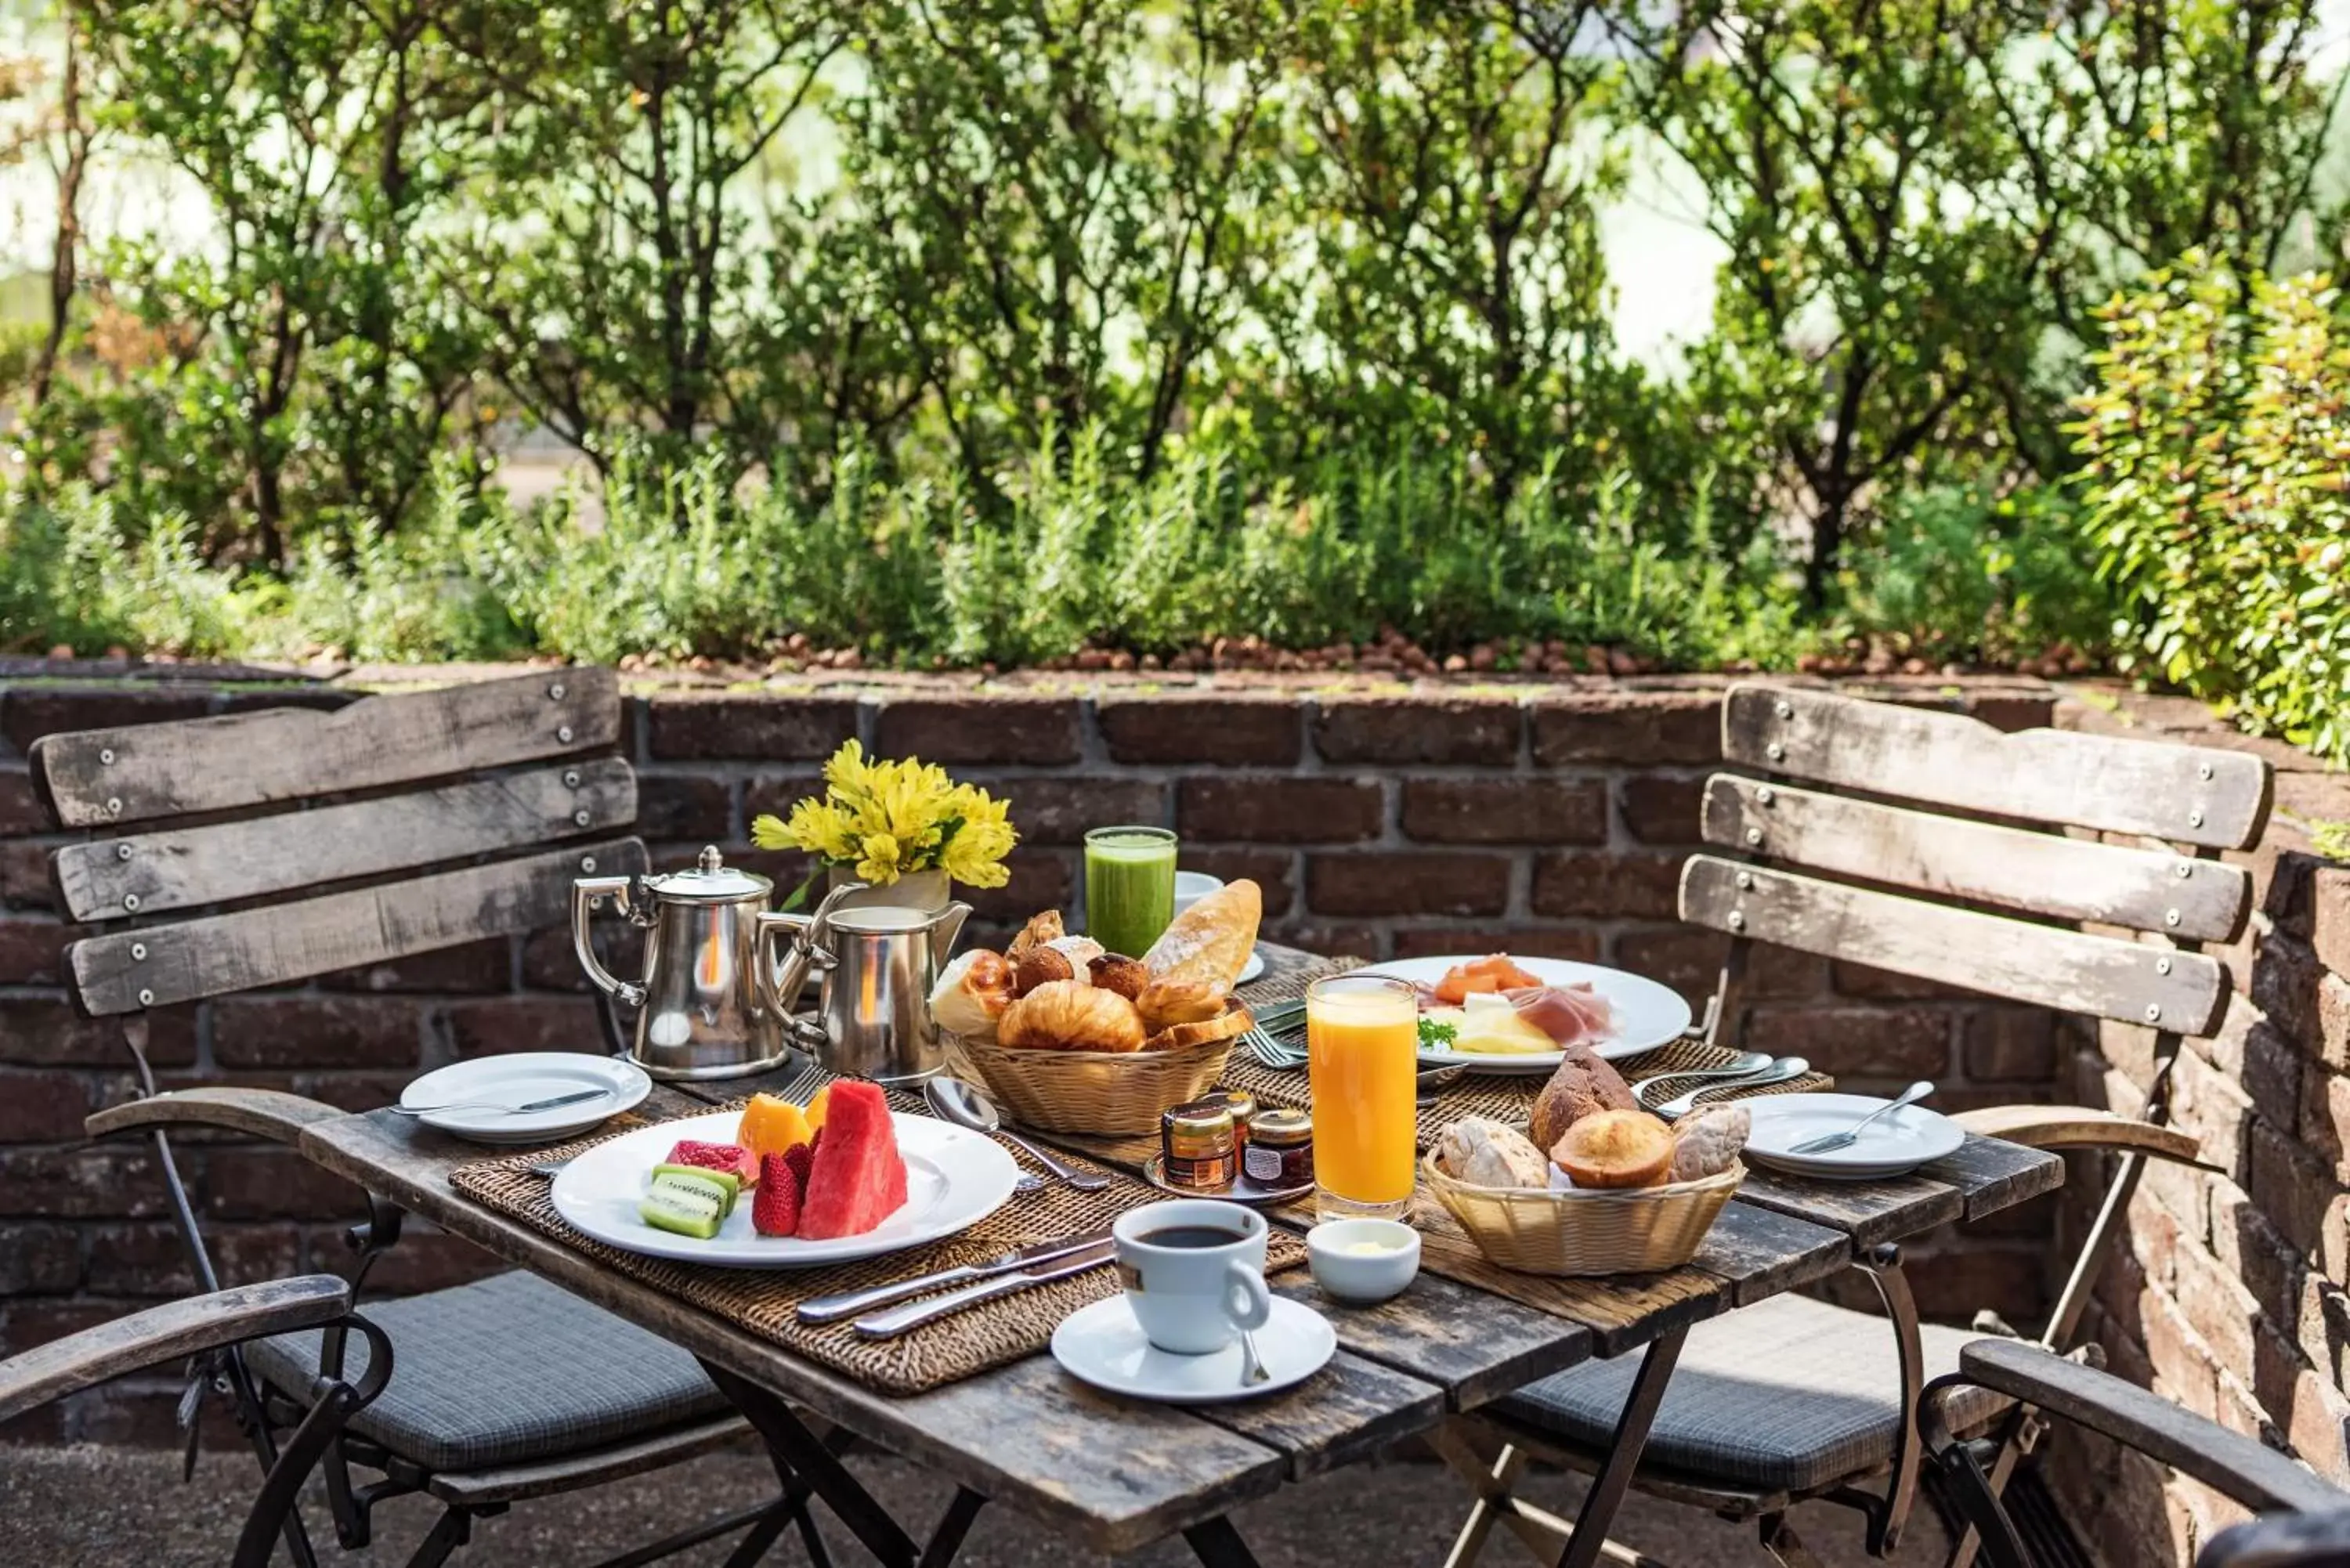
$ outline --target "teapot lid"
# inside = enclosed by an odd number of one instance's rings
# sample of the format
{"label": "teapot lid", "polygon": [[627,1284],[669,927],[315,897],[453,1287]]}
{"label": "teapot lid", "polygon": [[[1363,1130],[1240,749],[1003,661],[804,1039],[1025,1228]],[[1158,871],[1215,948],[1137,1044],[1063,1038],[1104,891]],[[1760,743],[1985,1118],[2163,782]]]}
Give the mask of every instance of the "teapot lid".
{"label": "teapot lid", "polygon": [[720,851],[712,845],[702,849],[695,867],[647,877],[644,886],[660,899],[682,902],[731,902],[753,897],[764,898],[772,894],[773,879],[757,874],[723,866]]}

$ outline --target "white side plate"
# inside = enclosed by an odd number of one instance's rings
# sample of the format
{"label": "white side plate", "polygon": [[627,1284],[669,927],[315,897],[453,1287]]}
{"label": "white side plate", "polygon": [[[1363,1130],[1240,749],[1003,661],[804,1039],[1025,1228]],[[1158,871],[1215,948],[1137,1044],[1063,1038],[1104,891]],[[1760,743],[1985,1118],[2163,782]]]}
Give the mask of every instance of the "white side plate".
{"label": "white side plate", "polygon": [[653,1125],[612,1139],[567,1162],[554,1179],[551,1199],[562,1219],[587,1235],[625,1251],[688,1262],[751,1269],[782,1269],[859,1259],[910,1248],[955,1233],[988,1216],[1010,1196],[1020,1173],[1004,1148],[981,1134],[925,1116],[892,1114],[899,1149],[908,1168],[909,1200],[873,1232],[826,1241],[758,1236],[752,1223],[753,1194],[744,1194],[714,1238],[705,1241],[653,1228],[641,1220],[638,1210],[652,1169],[680,1139],[732,1143],[739,1127],[740,1112],[725,1111]]}
{"label": "white side plate", "polygon": [[1336,1346],[1334,1326],[1308,1305],[1276,1295],[1269,1322],[1253,1335],[1270,1381],[1244,1386],[1241,1375],[1243,1353],[1237,1341],[1220,1351],[1201,1355],[1174,1355],[1151,1346],[1123,1294],[1084,1307],[1063,1321],[1053,1335],[1052,1353],[1065,1368],[1082,1381],[1118,1395],[1172,1404],[1216,1404],[1262,1397],[1294,1386],[1326,1365]]}
{"label": "white side plate", "polygon": [[473,1141],[494,1144],[546,1144],[574,1137],[644,1101],[652,1085],[644,1071],[623,1059],[577,1053],[548,1052],[493,1055],[458,1063],[416,1078],[404,1088],[400,1100],[404,1106],[483,1102],[516,1106],[600,1088],[605,1097],[522,1116],[504,1115],[494,1109],[429,1113],[419,1118],[424,1125]]}
{"label": "white side plate", "polygon": [[1964,1129],[1950,1118],[1916,1104],[1890,1113],[1862,1131],[1855,1144],[1817,1155],[1792,1154],[1793,1146],[1824,1135],[1844,1130],[1887,1102],[1882,1097],[1831,1093],[1753,1096],[1741,1102],[1750,1109],[1752,1128],[1743,1156],[1758,1164],[1798,1175],[1842,1179],[1872,1179],[1898,1175],[1956,1152],[1965,1141]]}
{"label": "white side plate", "polygon": [[[1692,1012],[1685,998],[1659,981],[1624,971],[1579,961],[1513,956],[1513,962],[1551,986],[1588,984],[1610,1003],[1614,1028],[1611,1037],[1595,1044],[1595,1053],[1605,1060],[1632,1056],[1678,1039],[1691,1024]],[[1473,1064],[1479,1072],[1497,1074],[1549,1074],[1565,1056],[1562,1052],[1503,1054],[1474,1054],[1444,1050],[1421,1050],[1419,1060],[1426,1066]],[[1434,986],[1450,970],[1488,955],[1466,954],[1390,961],[1351,972],[1390,977]]]}

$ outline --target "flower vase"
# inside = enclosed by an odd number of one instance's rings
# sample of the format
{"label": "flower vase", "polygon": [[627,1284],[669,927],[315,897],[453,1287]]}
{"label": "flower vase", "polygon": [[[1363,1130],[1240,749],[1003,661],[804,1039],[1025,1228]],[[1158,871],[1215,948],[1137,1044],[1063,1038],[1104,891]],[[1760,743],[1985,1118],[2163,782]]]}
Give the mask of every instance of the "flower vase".
{"label": "flower vase", "polygon": [[[942,867],[903,874],[894,884],[867,888],[844,897],[835,909],[886,907],[911,909],[930,915],[943,911],[951,901],[950,878]],[[828,869],[828,888],[835,889],[858,880],[853,867],[835,867]]]}

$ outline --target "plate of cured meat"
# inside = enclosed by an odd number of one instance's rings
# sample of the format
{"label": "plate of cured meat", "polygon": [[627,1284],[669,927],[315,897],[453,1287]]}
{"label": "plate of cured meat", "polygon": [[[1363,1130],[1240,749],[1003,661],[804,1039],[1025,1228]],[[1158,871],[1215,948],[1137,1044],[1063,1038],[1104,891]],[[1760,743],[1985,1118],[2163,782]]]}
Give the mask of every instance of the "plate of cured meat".
{"label": "plate of cured meat", "polygon": [[1651,979],[1605,966],[1571,961],[1492,954],[1437,956],[1387,961],[1356,972],[1393,977],[1415,984],[1421,998],[1421,1064],[1433,1066],[1471,1064],[1481,1073],[1547,1074],[1559,1065],[1569,1044],[1586,1044],[1602,1059],[1631,1056],[1676,1040],[1690,1027],[1692,1011],[1681,994]]}

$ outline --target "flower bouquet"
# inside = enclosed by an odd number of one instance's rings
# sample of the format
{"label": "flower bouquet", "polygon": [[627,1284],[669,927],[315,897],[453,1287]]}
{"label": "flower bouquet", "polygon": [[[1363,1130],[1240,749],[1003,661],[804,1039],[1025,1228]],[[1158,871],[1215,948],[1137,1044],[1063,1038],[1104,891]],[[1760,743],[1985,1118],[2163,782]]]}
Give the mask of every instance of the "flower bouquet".
{"label": "flower bouquet", "polygon": [[797,801],[785,820],[766,813],[755,818],[750,830],[754,843],[764,849],[796,848],[816,856],[818,866],[783,906],[794,909],[805,900],[816,877],[836,868],[876,888],[892,886],[904,877],[936,869],[953,882],[974,888],[999,888],[1009,880],[1003,859],[1018,839],[1008,815],[1008,804],[974,786],[954,783],[942,769],[911,757],[897,761],[868,759],[853,738],[844,743],[825,765],[826,793]]}

